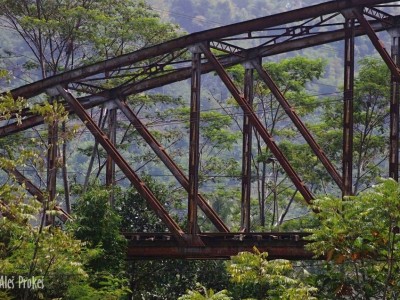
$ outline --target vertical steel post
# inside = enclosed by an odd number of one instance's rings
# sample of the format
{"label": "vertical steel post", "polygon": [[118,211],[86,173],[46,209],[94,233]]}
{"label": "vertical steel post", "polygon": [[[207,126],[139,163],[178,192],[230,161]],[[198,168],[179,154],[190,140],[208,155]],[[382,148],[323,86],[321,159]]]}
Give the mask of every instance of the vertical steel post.
{"label": "vertical steel post", "polygon": [[[242,162],[242,183],[241,206],[241,231],[248,232],[250,231],[250,208],[251,186],[251,168],[252,146],[252,126],[249,119],[248,115],[244,112],[243,119],[243,129]],[[251,107],[253,105],[254,91],[254,67],[249,63],[244,64],[245,69],[244,92],[244,97]]]}
{"label": "vertical steel post", "polygon": [[[64,137],[62,144],[62,175],[64,188],[65,204],[66,210],[68,214],[71,214],[71,210],[70,191],[70,187],[68,178],[67,157],[67,141]],[[64,120],[62,123],[62,134],[65,135],[66,133],[66,123]]]}
{"label": "vertical steel post", "polygon": [[200,102],[201,68],[201,51],[195,46],[190,48],[192,55],[192,65],[191,88],[190,117],[190,130],[189,153],[189,181],[188,204],[188,233],[193,235],[197,234],[198,229],[197,218],[198,187],[198,173],[200,156],[199,151],[199,138],[200,116]]}
{"label": "vertical steel post", "polygon": [[[57,155],[58,145],[57,147],[58,139],[58,121],[53,121],[48,127],[48,140],[47,163],[47,186],[48,196],[47,203],[45,203],[45,208],[48,209],[53,206],[49,206],[55,199],[56,195],[57,163]],[[54,217],[46,217],[46,224],[54,224]]]}
{"label": "vertical steel post", "polygon": [[[389,176],[397,181],[399,180],[399,114],[400,82],[392,72],[391,79],[391,86],[390,109],[390,142],[389,165]],[[391,52],[391,56],[396,66],[400,67],[400,28],[396,28],[389,31],[392,39]]]}
{"label": "vertical steel post", "polygon": [[344,13],[345,19],[345,38],[344,77],[344,90],[343,123],[343,156],[342,160],[343,176],[343,186],[342,195],[347,196],[352,194],[352,180],[353,158],[353,130],[354,125],[353,116],[353,100],[354,92],[353,94],[354,82],[354,27],[355,21],[353,16],[346,13]]}
{"label": "vertical steel post", "polygon": [[399,175],[399,85],[400,81],[399,56],[399,28],[393,28],[389,30],[389,32],[392,38],[392,56],[388,53],[382,42],[378,37],[368,21],[365,18],[362,12],[358,9],[353,9],[353,12],[366,32],[372,43],[387,65],[391,72],[391,82],[392,84],[391,89],[390,112],[390,140],[389,163],[389,176],[397,180]]}
{"label": "vertical steel post", "polygon": [[[108,137],[111,143],[115,146],[116,144],[116,132],[117,112],[116,108],[111,108],[109,109],[108,118]],[[115,182],[115,163],[110,155],[107,155],[106,168],[106,186],[109,187],[113,187],[113,186]],[[114,196],[112,191],[111,190],[110,198],[110,202],[111,206],[114,206]]]}

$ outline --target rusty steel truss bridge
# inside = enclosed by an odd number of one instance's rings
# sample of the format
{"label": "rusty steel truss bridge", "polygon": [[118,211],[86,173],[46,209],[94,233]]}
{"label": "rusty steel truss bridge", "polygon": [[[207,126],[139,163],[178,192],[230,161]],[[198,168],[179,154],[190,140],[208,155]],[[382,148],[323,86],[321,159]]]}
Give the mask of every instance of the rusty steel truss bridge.
{"label": "rusty steel truss bridge", "polygon": [[[169,230],[163,233],[124,233],[129,240],[128,258],[225,258],[256,246],[260,251],[268,251],[271,258],[308,259],[313,255],[304,250],[304,233],[286,232],[250,232],[251,146],[252,132],[256,130],[275,158],[306,202],[310,203],[314,197],[308,186],[301,178],[253,109],[252,104],[254,74],[259,75],[324,167],[344,196],[352,194],[353,146],[353,93],[355,62],[354,43],[357,36],[367,36],[390,70],[391,78],[390,121],[388,176],[398,180],[399,172],[399,96],[400,71],[399,67],[400,17],[386,12],[388,7],[400,6],[393,1],[371,0],[338,0],[191,34],[114,58],[78,68],[15,89],[10,92],[14,98],[38,99],[46,97],[58,97],[70,114],[79,118],[107,153],[106,184],[114,184],[116,165]],[[330,43],[344,40],[343,142],[342,169],[337,170],[272,78],[268,71],[261,64],[263,58]],[[241,232],[232,232],[199,190],[199,154],[201,87],[202,74],[215,72],[243,111],[242,189],[241,202]],[[172,218],[167,210],[116,147],[112,130],[105,132],[86,110],[104,105],[110,110],[111,125],[116,123],[117,111],[127,119],[188,194],[187,217],[188,226],[184,229]],[[191,83],[190,98],[190,123],[188,175],[179,167],[125,100],[129,96],[188,79]],[[45,123],[43,117],[24,110],[21,123],[15,118],[1,122],[0,136],[5,137]],[[51,199],[55,198],[57,147],[50,147],[47,155],[48,181],[47,193]],[[16,169],[9,171],[40,201],[44,201],[44,195],[34,182]],[[239,88],[230,77],[226,68],[242,63],[245,68],[244,87]],[[200,232],[198,225],[198,209],[214,224],[215,232]],[[97,83],[110,74],[124,75],[117,85],[105,88]],[[57,143],[57,128],[49,126],[49,144]],[[379,31],[390,37],[391,45],[385,45],[379,37]],[[56,207],[65,221],[69,216],[62,208]],[[246,48],[242,44],[255,45]]]}

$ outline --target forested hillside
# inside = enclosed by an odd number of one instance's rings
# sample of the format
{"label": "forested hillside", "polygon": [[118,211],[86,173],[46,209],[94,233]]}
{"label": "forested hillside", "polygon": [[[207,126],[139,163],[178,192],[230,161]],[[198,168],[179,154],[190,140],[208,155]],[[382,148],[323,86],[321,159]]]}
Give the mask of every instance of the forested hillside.
{"label": "forested hillside", "polygon": [[230,0],[208,0],[204,1],[190,0],[150,0],[148,2],[154,10],[159,12],[161,16],[179,24],[185,30],[190,33],[198,31],[242,21],[274,14],[303,7],[320,3],[327,2],[322,0],[303,0],[297,1],[293,0],[275,1],[270,1],[254,0],[250,1]]}

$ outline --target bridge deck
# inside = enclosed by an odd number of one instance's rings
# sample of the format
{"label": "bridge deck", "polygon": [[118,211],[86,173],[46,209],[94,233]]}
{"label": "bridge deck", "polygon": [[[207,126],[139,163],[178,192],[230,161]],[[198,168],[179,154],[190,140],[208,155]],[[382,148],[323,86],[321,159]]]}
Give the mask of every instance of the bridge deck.
{"label": "bridge deck", "polygon": [[186,237],[188,241],[194,240],[194,243],[189,243],[185,245],[178,243],[170,233],[123,233],[129,241],[128,254],[128,259],[160,259],[173,258],[196,259],[227,259],[243,251],[248,251],[252,252],[254,247],[263,252],[268,252],[271,259],[281,259],[296,260],[313,259],[313,254],[305,250],[304,246],[308,242],[303,238],[308,235],[307,233],[295,232],[281,233],[283,232],[270,232],[268,233],[203,233],[195,236],[195,239],[191,236]]}

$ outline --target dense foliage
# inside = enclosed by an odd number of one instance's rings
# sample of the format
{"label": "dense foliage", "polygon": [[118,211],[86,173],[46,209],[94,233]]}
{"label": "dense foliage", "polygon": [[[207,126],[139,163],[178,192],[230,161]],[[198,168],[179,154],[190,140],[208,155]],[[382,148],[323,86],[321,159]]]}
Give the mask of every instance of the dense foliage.
{"label": "dense foliage", "polygon": [[216,293],[203,287],[199,289],[190,291],[179,299],[398,299],[400,292],[399,278],[400,270],[399,255],[400,243],[399,232],[400,216],[399,212],[400,200],[400,184],[391,179],[381,180],[378,185],[356,196],[349,197],[344,200],[332,197],[325,197],[314,201],[314,208],[320,212],[316,215],[316,226],[309,229],[311,235],[307,247],[321,261],[315,262],[309,262],[307,266],[300,264],[293,266],[290,262],[278,260],[267,261],[268,253],[259,253],[255,248],[255,253],[243,252],[228,261],[226,267],[233,285],[225,285],[226,290]]}
{"label": "dense foliage", "polygon": [[307,247],[318,256],[326,257],[328,261],[315,278],[317,286],[320,287],[321,298],[326,298],[381,299],[397,299],[400,294],[399,276],[400,272],[399,254],[400,244],[399,232],[400,218],[399,208],[400,204],[400,184],[389,178],[370,189],[356,196],[349,197],[343,200],[331,197],[323,198],[315,201],[315,208],[321,212],[317,216],[320,222],[318,226],[312,230],[311,243]]}
{"label": "dense foliage", "polygon": [[[124,287],[121,281],[113,278],[114,269],[108,266],[106,274],[92,265],[93,260],[106,259],[107,247],[114,249],[115,245],[91,244],[84,243],[82,239],[88,241],[88,236],[81,235],[82,240],[76,239],[73,232],[54,225],[53,219],[59,212],[53,208],[55,203],[46,193],[40,203],[35,197],[28,195],[24,185],[18,182],[12,172],[16,168],[24,165],[28,162],[34,164],[40,164],[39,147],[27,149],[13,141],[10,145],[4,147],[0,157],[0,166],[8,174],[2,177],[0,209],[0,269],[3,282],[0,294],[3,298],[34,299],[50,299],[63,297],[67,299],[83,299],[109,299],[127,294],[128,289]],[[40,110],[46,121],[52,123],[57,120],[61,120],[66,117],[65,113],[54,105],[47,104]],[[1,95],[3,117],[14,113],[14,102],[9,100],[9,95]],[[107,228],[111,233],[113,240],[115,232],[119,232],[118,224],[107,224]],[[24,280],[31,282],[38,279],[39,284],[28,286],[24,284]],[[13,286],[4,286],[4,278],[9,278]],[[118,265],[123,261],[124,257],[112,255],[119,261]],[[98,202],[96,209],[102,211],[102,204]],[[26,106],[26,102],[18,100],[22,108]],[[14,152],[8,150],[11,145],[15,145]],[[96,219],[100,222],[104,219],[104,215]],[[80,216],[84,219],[84,211],[80,211]],[[102,237],[105,242],[106,237],[103,230]],[[107,207],[103,204],[103,211]],[[80,223],[74,223],[75,227]]]}
{"label": "dense foliage", "polygon": [[[112,0],[89,1],[81,0],[77,1],[69,0],[54,1],[50,0],[23,1],[1,0],[0,5],[2,9],[0,13],[2,26],[17,33],[22,39],[30,52],[29,59],[23,62],[23,68],[30,73],[36,74],[43,78],[86,64],[119,55],[145,47],[176,36],[176,26],[169,23],[162,23],[156,14],[150,11],[144,1],[128,0],[130,1]],[[19,53],[10,44],[5,54],[5,59],[19,57]]]}

